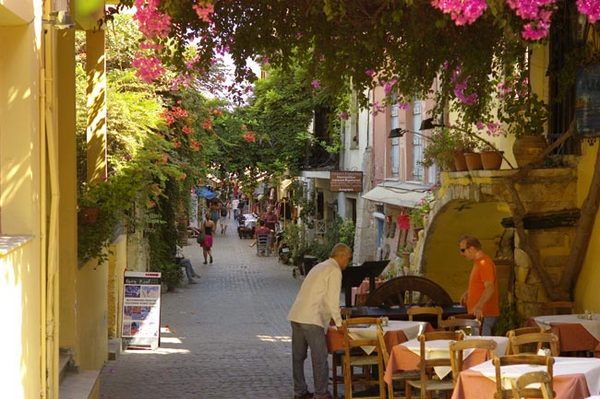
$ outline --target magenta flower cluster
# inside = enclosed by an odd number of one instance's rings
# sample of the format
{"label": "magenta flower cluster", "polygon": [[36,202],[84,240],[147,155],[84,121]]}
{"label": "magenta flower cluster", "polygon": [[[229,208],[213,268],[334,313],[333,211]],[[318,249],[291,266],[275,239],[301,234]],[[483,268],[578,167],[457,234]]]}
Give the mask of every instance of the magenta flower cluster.
{"label": "magenta flower cluster", "polygon": [[588,20],[592,24],[600,20],[600,0],[577,0],[576,4],[579,12],[587,16]]}
{"label": "magenta flower cluster", "polygon": [[551,18],[555,8],[555,4],[556,0],[507,0],[508,6],[525,22],[521,34],[524,40],[536,41],[547,37],[549,32],[551,22]]}
{"label": "magenta flower cluster", "polygon": [[457,26],[473,24],[484,12],[487,8],[487,4],[485,0],[432,0],[431,3],[434,8],[438,8],[443,12],[450,15],[451,18]]}
{"label": "magenta flower cluster", "polygon": [[165,70],[159,58],[155,56],[146,56],[138,55],[132,62],[133,67],[137,69],[138,76],[144,81],[148,83],[152,82],[163,74]]}
{"label": "magenta flower cluster", "polygon": [[133,18],[137,21],[139,30],[147,39],[164,38],[170,33],[171,27],[171,18],[168,14],[161,13],[158,9],[161,0],[135,0],[136,13]]}

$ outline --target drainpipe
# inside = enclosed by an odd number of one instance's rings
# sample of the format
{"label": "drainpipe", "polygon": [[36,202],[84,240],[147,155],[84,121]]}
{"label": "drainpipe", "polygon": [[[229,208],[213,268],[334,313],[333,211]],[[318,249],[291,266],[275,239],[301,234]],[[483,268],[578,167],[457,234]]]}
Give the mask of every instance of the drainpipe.
{"label": "drainpipe", "polygon": [[[58,102],[54,88],[56,81],[56,75],[54,61],[57,57],[55,44],[56,40],[56,29],[72,27],[63,18],[69,15],[69,5],[68,1],[60,10],[53,9],[53,1],[47,0],[43,4],[43,33],[41,45],[41,71],[40,98],[41,108],[40,112],[41,152],[41,221],[40,225],[41,237],[40,241],[41,251],[42,323],[42,359],[41,363],[42,373],[42,391],[39,397],[52,399],[58,398],[59,392],[58,370],[59,356],[58,323],[59,306],[58,257],[58,210],[60,197],[59,190],[58,145],[55,106]],[[49,216],[47,212],[49,202]]]}

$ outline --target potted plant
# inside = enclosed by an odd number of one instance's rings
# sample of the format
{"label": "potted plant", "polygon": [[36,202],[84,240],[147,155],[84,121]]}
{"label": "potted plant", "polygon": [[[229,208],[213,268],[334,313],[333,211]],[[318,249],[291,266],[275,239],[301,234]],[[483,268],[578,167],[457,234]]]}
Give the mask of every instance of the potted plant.
{"label": "potted plant", "polygon": [[480,152],[481,161],[484,170],[496,170],[500,169],[503,159],[503,153],[490,145],[485,144],[482,148]]}
{"label": "potted plant", "polygon": [[423,152],[423,156],[422,165],[426,167],[430,167],[435,164],[443,171],[448,171],[465,170],[463,169],[458,169],[455,164],[455,153],[459,151],[462,155],[462,141],[460,136],[457,132],[447,128],[435,128],[429,138],[427,144]]}

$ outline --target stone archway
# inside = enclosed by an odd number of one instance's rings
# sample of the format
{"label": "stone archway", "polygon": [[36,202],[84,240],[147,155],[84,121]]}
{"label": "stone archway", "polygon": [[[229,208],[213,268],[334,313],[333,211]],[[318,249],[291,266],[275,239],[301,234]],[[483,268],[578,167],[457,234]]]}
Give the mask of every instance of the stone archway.
{"label": "stone archway", "polygon": [[[487,254],[494,257],[498,251],[500,239],[506,230],[511,230],[512,214],[515,206],[509,185],[509,179],[517,170],[442,173],[441,185],[427,225],[421,234],[415,253],[415,264],[418,272],[439,283],[457,300],[466,288],[470,266],[457,252],[457,241],[462,234],[468,233],[479,237]],[[569,168],[532,170],[528,178],[515,186],[527,214],[525,221],[527,235],[530,244],[539,256],[542,272],[554,285],[559,283],[575,232],[573,219],[565,218],[565,212],[571,215],[576,211],[576,172]],[[540,304],[548,300],[548,295],[538,273],[532,266],[528,256],[519,247],[519,241],[510,236],[509,248],[514,246],[514,264],[511,258],[513,254],[504,252],[502,256],[509,259],[506,263],[511,265],[508,274],[514,273],[514,292],[519,313],[526,316],[539,313]]]}

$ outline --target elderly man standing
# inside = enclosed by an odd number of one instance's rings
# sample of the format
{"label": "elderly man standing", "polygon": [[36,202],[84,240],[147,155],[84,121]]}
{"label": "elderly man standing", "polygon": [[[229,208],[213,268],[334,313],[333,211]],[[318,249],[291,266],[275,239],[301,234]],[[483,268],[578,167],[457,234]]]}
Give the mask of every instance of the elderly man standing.
{"label": "elderly man standing", "polygon": [[475,315],[477,319],[481,321],[482,325],[481,331],[484,336],[492,335],[492,330],[499,316],[499,305],[496,266],[491,258],[482,251],[482,247],[480,242],[476,237],[466,235],[459,240],[459,249],[463,257],[473,262],[473,267],[469,278],[468,289],[463,295],[461,299],[461,304],[466,304],[468,312]]}
{"label": "elderly man standing", "polygon": [[342,322],[340,311],[340,296],[342,276],[342,272],[347,266],[352,256],[352,250],[345,244],[337,243],[332,250],[329,259],[313,267],[306,277],[288,315],[292,329],[292,352],[294,395],[294,399],[304,399],[313,398],[313,394],[308,392],[304,374],[304,362],[307,356],[307,349],[310,347],[315,389],[314,399],[332,398],[328,390],[328,376],[329,370],[327,358],[328,354],[326,340],[326,334],[331,318],[340,329]]}

